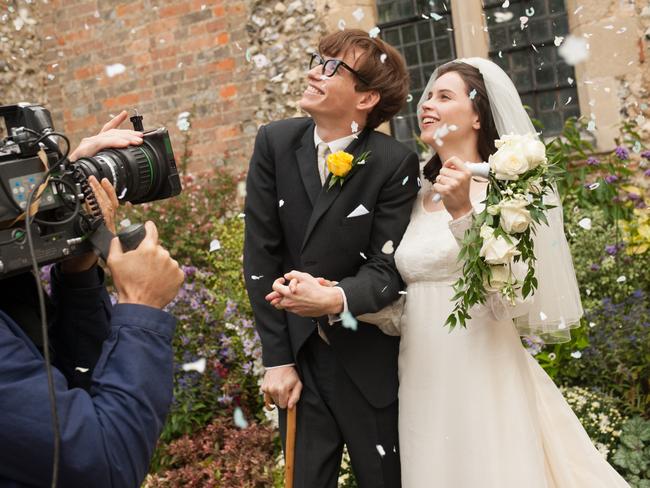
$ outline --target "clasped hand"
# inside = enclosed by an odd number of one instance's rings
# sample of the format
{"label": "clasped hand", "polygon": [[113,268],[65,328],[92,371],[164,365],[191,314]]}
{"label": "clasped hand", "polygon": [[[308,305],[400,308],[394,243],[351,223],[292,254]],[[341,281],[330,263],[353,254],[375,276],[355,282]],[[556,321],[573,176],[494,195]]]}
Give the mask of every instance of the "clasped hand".
{"label": "clasped hand", "polygon": [[341,291],[334,288],[335,283],[323,278],[316,278],[309,274],[294,270],[275,280],[272,287],[273,291],[265,297],[268,302],[277,309],[288,311],[304,317],[319,317],[324,315],[341,313],[343,309],[343,299]]}

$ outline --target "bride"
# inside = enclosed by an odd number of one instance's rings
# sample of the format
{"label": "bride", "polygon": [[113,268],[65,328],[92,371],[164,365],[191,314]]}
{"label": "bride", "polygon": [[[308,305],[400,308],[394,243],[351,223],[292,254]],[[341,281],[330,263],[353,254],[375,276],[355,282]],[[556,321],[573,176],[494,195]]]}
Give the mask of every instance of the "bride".
{"label": "bride", "polygon": [[[459,59],[440,67],[432,76],[417,107],[422,138],[436,153],[423,169],[422,187],[412,213],[410,224],[395,254],[396,264],[408,288],[400,327],[401,341],[399,361],[399,437],[404,488],[608,488],[629,486],[598,452],[554,383],[521,344],[520,334],[537,334],[549,341],[567,340],[569,328],[578,325],[582,310],[572,263],[563,229],[561,208],[556,194],[547,197],[559,206],[549,214],[549,226],[539,226],[535,239],[536,273],[540,285],[532,299],[519,299],[515,307],[501,300],[499,293],[491,293],[485,304],[473,308],[466,329],[458,327],[450,333],[443,325],[453,306],[453,284],[460,275],[461,265],[456,259],[464,232],[470,225],[474,210],[481,211],[487,183],[474,181],[463,163],[485,161],[495,151],[494,140],[505,134],[535,132],[511,80],[497,65],[482,58]],[[359,317],[368,322],[378,313]],[[441,201],[432,197],[439,192]]]}

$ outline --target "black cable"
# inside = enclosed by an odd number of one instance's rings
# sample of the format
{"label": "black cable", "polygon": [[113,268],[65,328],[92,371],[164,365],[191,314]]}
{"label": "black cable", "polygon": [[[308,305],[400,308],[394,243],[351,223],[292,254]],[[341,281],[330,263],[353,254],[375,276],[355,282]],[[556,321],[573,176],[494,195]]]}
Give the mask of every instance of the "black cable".
{"label": "black cable", "polygon": [[60,453],[60,432],[56,399],[54,392],[54,387],[49,346],[49,337],[48,333],[45,301],[41,283],[38,262],[36,258],[31,227],[32,219],[30,215],[30,211],[35,193],[38,189],[47,179],[58,166],[54,165],[43,176],[41,180],[32,190],[29,194],[27,199],[26,228],[27,241],[29,249],[32,269],[36,283],[41,319],[41,329],[43,344],[43,350],[45,365],[48,387],[48,392],[54,439],[53,461],[52,488],[56,488],[58,481],[58,476]]}
{"label": "black cable", "polygon": [[54,177],[51,181],[61,184],[69,189],[71,189],[72,193],[75,197],[75,205],[74,209],[73,214],[64,220],[60,221],[48,221],[40,219],[34,217],[32,221],[45,225],[55,226],[67,224],[75,219],[79,214],[81,206],[81,202],[76,196],[76,188],[70,183],[62,179],[56,178],[55,180]]}

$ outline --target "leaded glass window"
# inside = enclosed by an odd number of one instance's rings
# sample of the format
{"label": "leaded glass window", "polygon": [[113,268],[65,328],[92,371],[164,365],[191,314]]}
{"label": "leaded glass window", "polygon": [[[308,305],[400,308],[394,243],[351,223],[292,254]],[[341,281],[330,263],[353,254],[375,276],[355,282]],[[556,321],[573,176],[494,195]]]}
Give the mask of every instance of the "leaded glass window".
{"label": "leaded glass window", "polygon": [[410,75],[411,83],[409,100],[403,109],[391,122],[392,133],[399,140],[416,150],[415,136],[419,133],[416,111],[417,103],[428,80],[437,66],[456,58],[450,4],[449,0],[400,0],[396,1],[378,0],[377,6],[382,39],[400,51],[405,58]]}
{"label": "leaded glass window", "polygon": [[[545,136],[560,134],[566,119],[572,116],[579,116],[579,110],[574,69],[559,56],[556,41],[560,42],[569,32],[567,17],[564,0],[511,0],[508,5],[502,0],[484,0],[484,10],[486,17],[490,42],[489,57],[503,68],[512,78],[521,96],[523,103],[531,108],[532,115],[543,123]],[[527,22],[522,23],[521,17],[528,17]]]}

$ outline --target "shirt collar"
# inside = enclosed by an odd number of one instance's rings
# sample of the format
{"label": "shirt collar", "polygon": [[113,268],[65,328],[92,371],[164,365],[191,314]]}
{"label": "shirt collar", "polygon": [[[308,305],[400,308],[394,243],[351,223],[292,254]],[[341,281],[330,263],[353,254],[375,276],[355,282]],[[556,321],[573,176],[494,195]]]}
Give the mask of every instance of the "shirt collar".
{"label": "shirt collar", "polygon": [[[356,134],[353,134],[331,141],[327,143],[331,153],[344,150],[358,135]],[[323,141],[320,137],[317,132],[317,127],[315,127],[314,132],[314,144],[316,148]]]}

